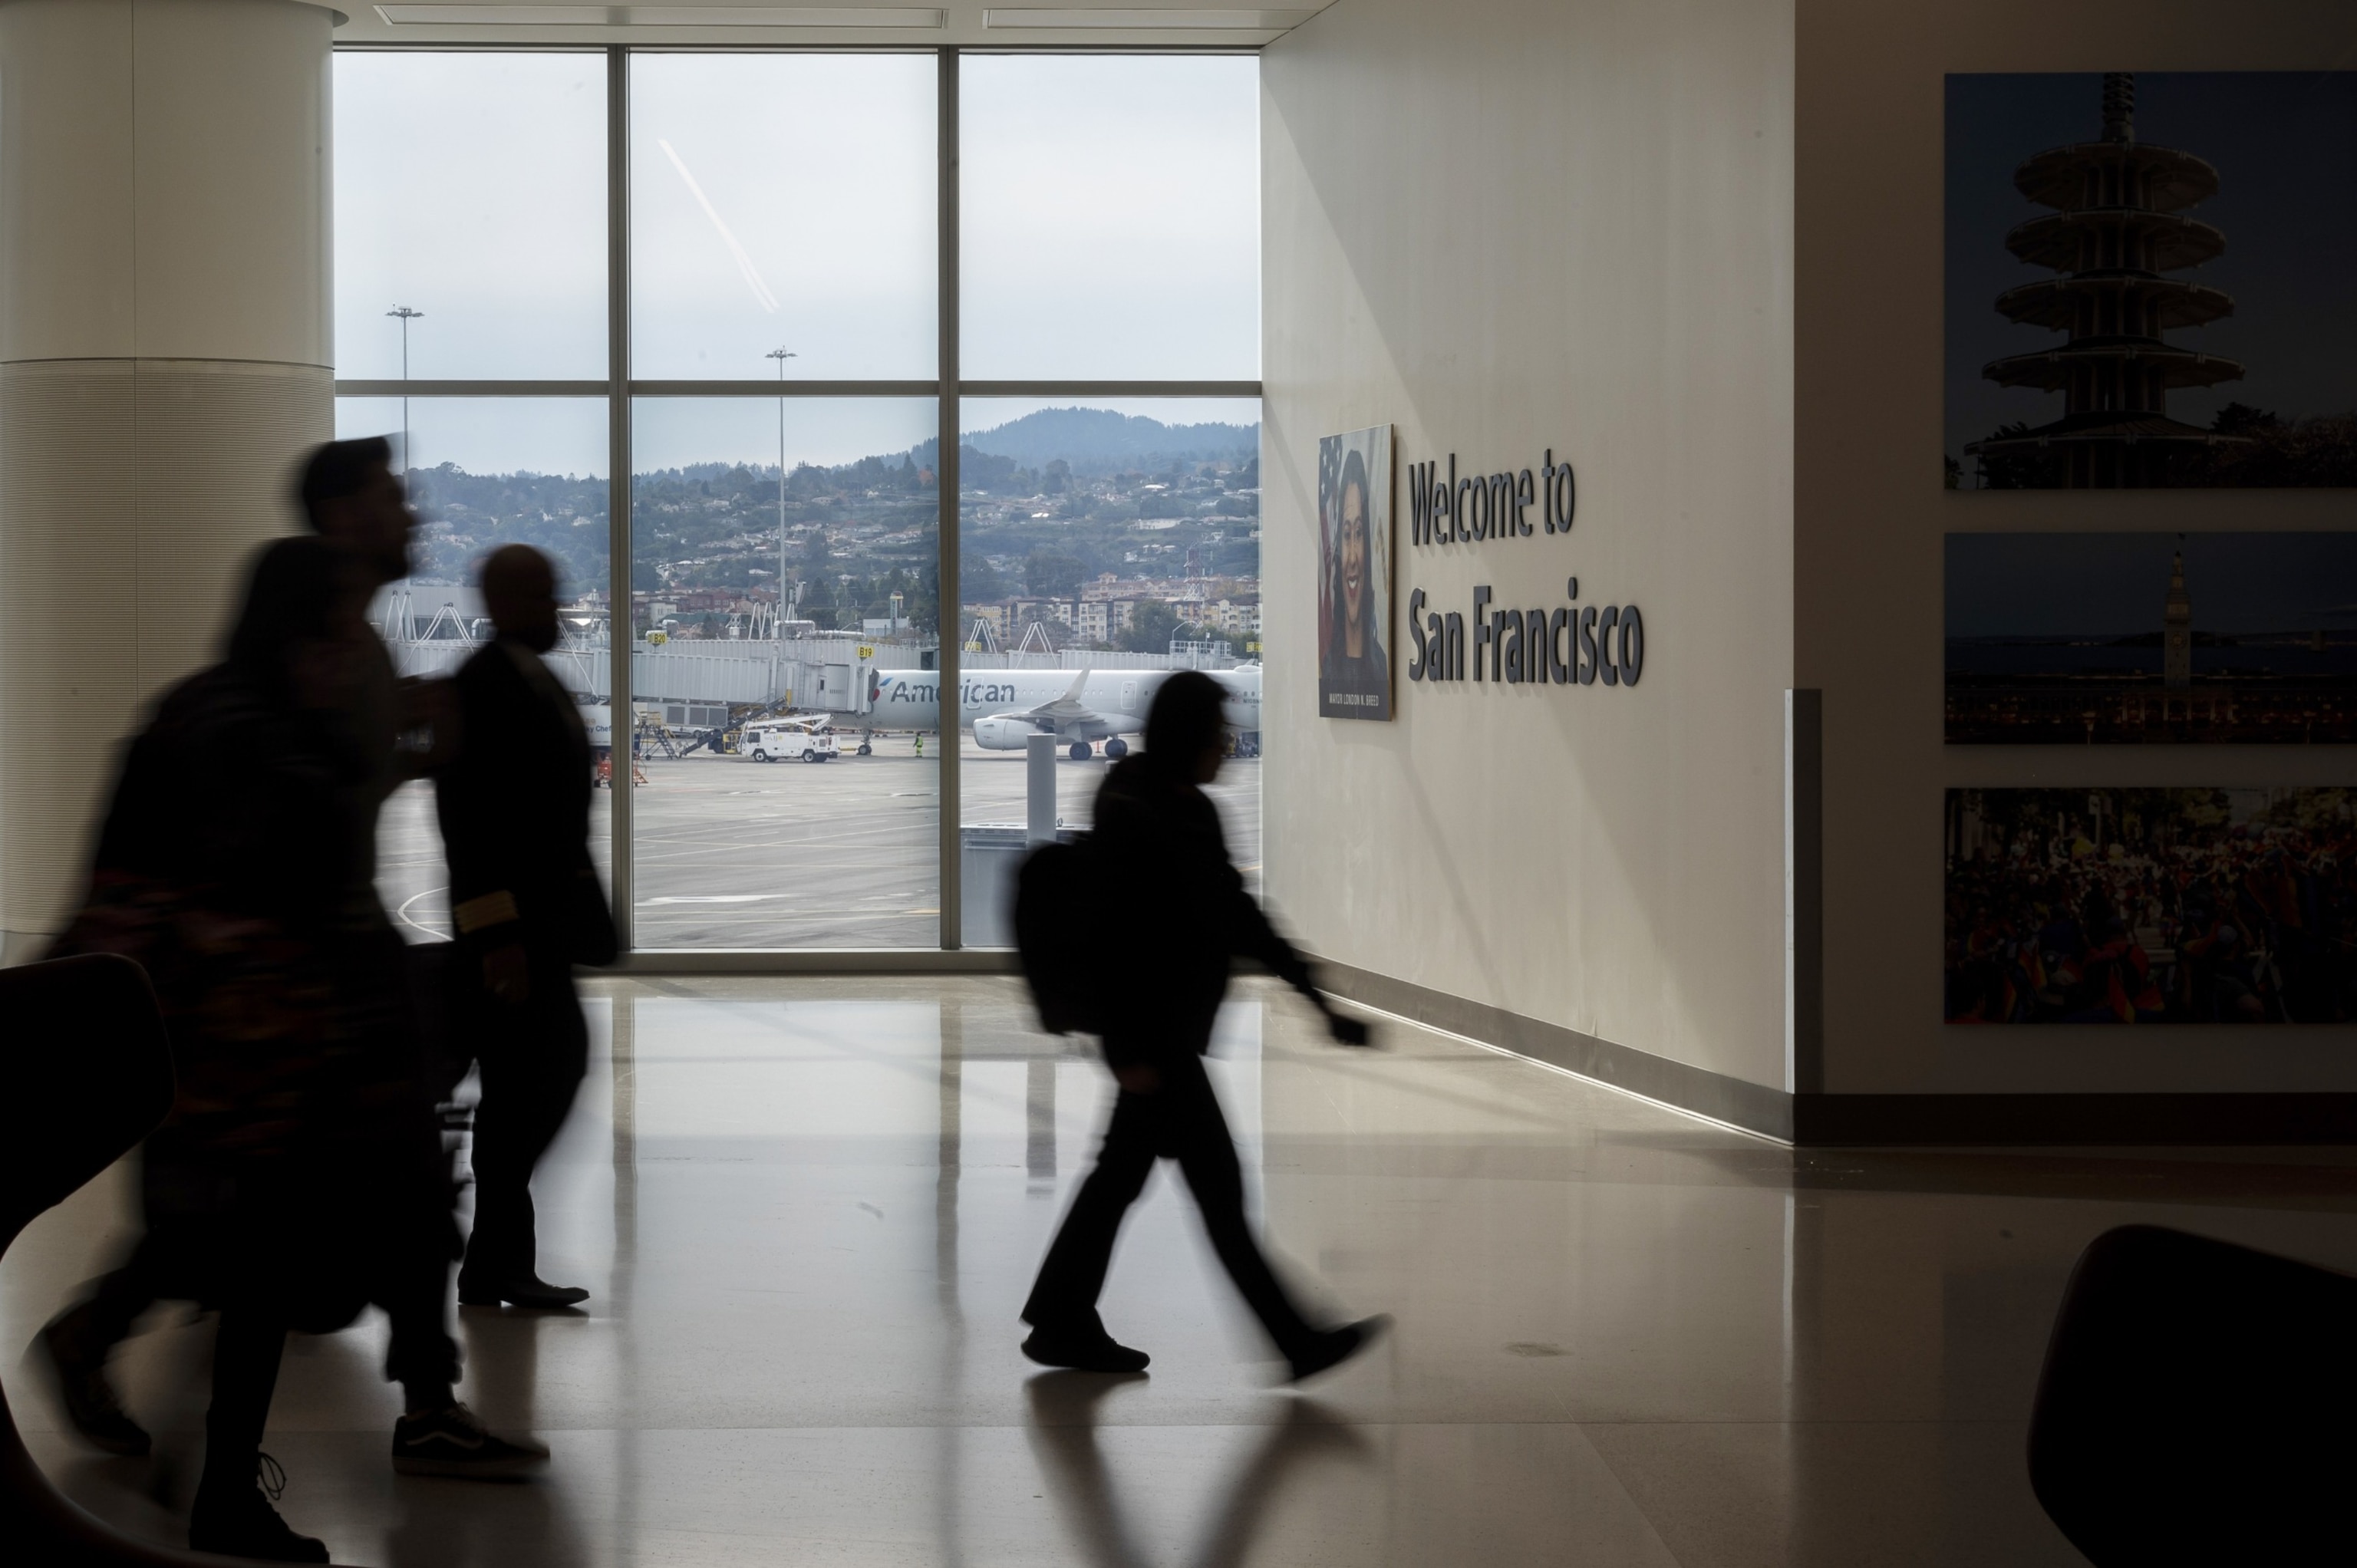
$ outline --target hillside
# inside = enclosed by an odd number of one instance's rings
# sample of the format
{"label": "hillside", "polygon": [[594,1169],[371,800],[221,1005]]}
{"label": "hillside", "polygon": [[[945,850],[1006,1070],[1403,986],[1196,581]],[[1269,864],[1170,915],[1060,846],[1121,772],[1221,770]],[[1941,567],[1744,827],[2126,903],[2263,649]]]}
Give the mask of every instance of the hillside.
{"label": "hillside", "polygon": [[962,445],[1037,469],[1060,457],[1076,473],[1092,474],[1126,468],[1161,467],[1177,461],[1226,460],[1239,464],[1258,457],[1259,426],[1218,423],[1169,424],[1146,417],[1098,409],[1070,407],[1040,410],[985,431],[967,434]]}

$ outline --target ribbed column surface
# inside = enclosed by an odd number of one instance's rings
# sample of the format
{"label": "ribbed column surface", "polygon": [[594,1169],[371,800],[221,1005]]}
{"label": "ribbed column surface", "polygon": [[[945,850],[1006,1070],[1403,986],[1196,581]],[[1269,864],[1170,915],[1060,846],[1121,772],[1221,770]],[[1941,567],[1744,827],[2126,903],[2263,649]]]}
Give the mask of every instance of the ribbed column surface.
{"label": "ribbed column surface", "polygon": [[155,695],[216,656],[244,562],[264,540],[287,532],[296,521],[288,495],[301,454],[332,433],[332,372],[320,367],[99,359],[0,364],[0,710],[8,716],[0,758],[0,917],[14,946],[59,929],[80,890],[90,836],[120,746]]}
{"label": "ribbed column surface", "polygon": [[330,14],[294,0],[0,0],[0,935],[6,962],[28,957],[71,916],[121,745],[155,697],[216,655],[244,564],[261,541],[300,526],[290,488],[302,452],[332,434],[328,157]]}

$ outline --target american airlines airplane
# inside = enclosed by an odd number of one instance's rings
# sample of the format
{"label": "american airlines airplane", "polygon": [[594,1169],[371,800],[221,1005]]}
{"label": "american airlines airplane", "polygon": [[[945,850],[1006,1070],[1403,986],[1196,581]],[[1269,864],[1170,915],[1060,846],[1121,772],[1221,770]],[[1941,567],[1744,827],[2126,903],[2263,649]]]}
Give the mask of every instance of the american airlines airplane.
{"label": "american airlines airplane", "polygon": [[[1054,735],[1075,760],[1089,757],[1101,741],[1106,757],[1119,758],[1130,749],[1125,736],[1141,733],[1155,691],[1172,671],[1158,670],[1009,671],[972,671],[962,676],[959,723],[972,729],[977,745],[986,749],[1021,750],[1034,733]],[[874,731],[938,731],[940,727],[940,675],[933,671],[877,671],[869,713],[845,725]],[[1206,672],[1228,693],[1222,715],[1232,731],[1256,736],[1260,727],[1261,670],[1250,667]]]}

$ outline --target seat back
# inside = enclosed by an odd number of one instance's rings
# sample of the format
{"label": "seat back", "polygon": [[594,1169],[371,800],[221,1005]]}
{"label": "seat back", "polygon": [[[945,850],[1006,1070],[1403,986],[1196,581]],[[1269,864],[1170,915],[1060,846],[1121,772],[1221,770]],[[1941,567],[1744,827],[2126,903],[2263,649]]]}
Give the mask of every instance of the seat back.
{"label": "seat back", "polygon": [[[143,1139],[170,1110],[175,1088],[165,1025],[144,971],[126,958],[93,955],[0,970],[0,1253],[42,1212],[70,1196]],[[0,1396],[0,1549],[11,1563],[74,1568],[191,1568],[220,1561],[147,1545],[119,1534],[58,1494],[26,1450],[5,1400]]]}
{"label": "seat back", "polygon": [[163,1021],[144,972],[132,961],[110,955],[88,955],[0,971],[0,1026],[7,1041],[0,1055],[7,1091],[0,1097],[0,1251],[38,1215],[71,1194],[137,1144],[169,1111],[174,1090],[172,1062]]}
{"label": "seat back", "polygon": [[2247,1248],[2155,1226],[2125,1226],[2096,1238],[2076,1264],[2053,1330],[2034,1406],[2029,1449],[2031,1486],[2051,1519],[2097,1568],[2306,1561],[2317,1541],[2348,1538],[2350,1478],[2357,1450],[2346,1412],[2357,1390],[2357,1278]]}

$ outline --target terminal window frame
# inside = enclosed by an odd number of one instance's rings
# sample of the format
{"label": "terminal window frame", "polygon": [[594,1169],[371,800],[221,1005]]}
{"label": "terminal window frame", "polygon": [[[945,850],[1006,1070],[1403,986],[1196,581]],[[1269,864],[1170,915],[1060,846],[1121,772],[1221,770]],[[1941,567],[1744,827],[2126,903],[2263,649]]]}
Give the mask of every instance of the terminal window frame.
{"label": "terminal window frame", "polygon": [[[958,452],[963,399],[1261,399],[1260,376],[1227,380],[1112,379],[974,380],[961,374],[959,201],[960,66],[965,56],[1257,56],[1254,48],[1098,48],[1047,50],[836,47],[463,46],[436,44],[338,46],[340,53],[581,55],[602,56],[606,91],[606,215],[607,374],[600,380],[338,379],[337,397],[586,398],[603,402],[609,426],[608,605],[630,603],[633,403],[646,397],[926,397],[937,402],[941,462],[937,580],[948,589],[960,583]],[[740,377],[690,381],[638,379],[631,369],[630,251],[630,80],[633,60],[649,55],[930,56],[935,66],[938,357],[931,378],[774,381]],[[632,781],[619,741],[612,774],[608,887],[623,951],[619,970],[783,972],[847,969],[996,968],[1004,954],[983,949],[966,962],[960,896],[961,793],[957,746],[943,744],[939,760],[939,946],[847,950],[813,948],[666,950],[640,947],[633,939]],[[959,669],[961,594],[944,590],[938,663],[948,690]],[[630,703],[632,639],[610,630],[609,702],[618,714]]]}

